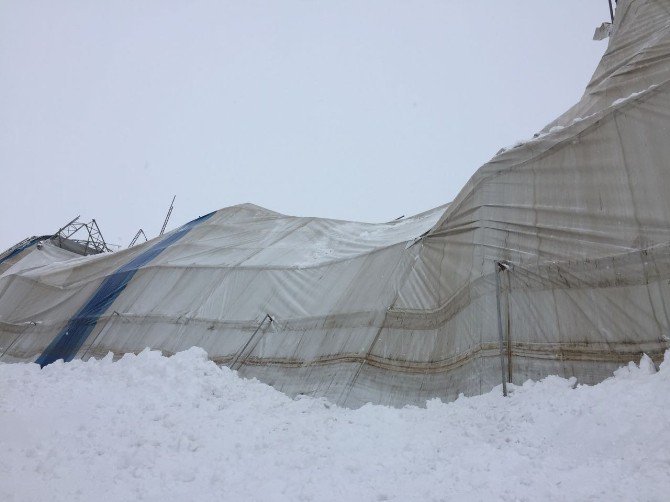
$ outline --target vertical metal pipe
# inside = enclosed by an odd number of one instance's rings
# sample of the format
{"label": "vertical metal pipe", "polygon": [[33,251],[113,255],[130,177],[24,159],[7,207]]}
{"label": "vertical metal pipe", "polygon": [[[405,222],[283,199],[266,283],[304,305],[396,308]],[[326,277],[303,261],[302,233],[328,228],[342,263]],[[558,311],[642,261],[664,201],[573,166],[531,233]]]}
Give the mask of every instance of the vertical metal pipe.
{"label": "vertical metal pipe", "polygon": [[614,12],[612,4],[612,0],[608,0],[610,13],[611,17],[612,24],[614,21]]}
{"label": "vertical metal pipe", "polygon": [[513,382],[512,348],[511,343],[511,317],[510,312],[511,290],[511,275],[506,273],[507,283],[507,292],[505,304],[506,316],[506,334],[507,356],[506,364],[507,362],[508,384]]}
{"label": "vertical metal pipe", "polygon": [[507,388],[506,369],[504,353],[504,341],[502,321],[500,295],[501,297],[501,291],[499,274],[504,269],[497,260],[495,264],[496,299],[497,305],[497,317],[499,341],[501,371],[501,377],[503,392],[503,396],[507,397]]}

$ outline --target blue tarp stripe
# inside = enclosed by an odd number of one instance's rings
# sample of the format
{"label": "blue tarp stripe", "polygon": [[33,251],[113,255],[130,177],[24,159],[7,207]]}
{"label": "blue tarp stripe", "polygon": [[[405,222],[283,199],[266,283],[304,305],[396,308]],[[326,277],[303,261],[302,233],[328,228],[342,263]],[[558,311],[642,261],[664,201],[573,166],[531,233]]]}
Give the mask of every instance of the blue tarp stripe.
{"label": "blue tarp stripe", "polygon": [[168,247],[180,239],[194,227],[214,214],[210,213],[188,223],[168,235],[105,278],[96,291],[59,334],[52,341],[35,362],[43,367],[59,359],[71,361],[85,342],[95,327],[99,319],[123,291],[138,269],[146,265]]}

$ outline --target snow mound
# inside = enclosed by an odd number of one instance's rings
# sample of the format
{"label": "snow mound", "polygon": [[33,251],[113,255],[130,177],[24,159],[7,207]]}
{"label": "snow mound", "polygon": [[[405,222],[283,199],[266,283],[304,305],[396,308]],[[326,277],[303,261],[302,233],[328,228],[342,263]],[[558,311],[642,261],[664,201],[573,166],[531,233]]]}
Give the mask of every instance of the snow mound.
{"label": "snow mound", "polygon": [[41,370],[34,364],[0,364],[0,501],[144,500],[157,501],[390,500],[667,500],[670,486],[670,355],[658,371],[649,357],[619,369],[612,378],[596,386],[575,386],[574,380],[554,377],[513,387],[510,398],[501,397],[500,388],[479,397],[461,397],[453,403],[430,400],[425,408],[408,407],[399,409],[368,405],[356,410],[338,408],[319,398],[292,399],[257,381],[239,378],[235,372],[212,364],[203,350],[194,348],[169,358],[148,350],[113,362],[109,356],[99,361],[56,363]]}

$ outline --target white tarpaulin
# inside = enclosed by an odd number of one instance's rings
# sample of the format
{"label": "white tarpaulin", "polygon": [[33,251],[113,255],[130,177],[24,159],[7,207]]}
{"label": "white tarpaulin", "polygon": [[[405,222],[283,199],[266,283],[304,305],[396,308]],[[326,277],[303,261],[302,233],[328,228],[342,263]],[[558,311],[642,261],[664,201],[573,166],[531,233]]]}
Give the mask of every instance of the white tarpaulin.
{"label": "white tarpaulin", "polygon": [[[607,52],[580,102],[528,142],[501,153],[479,169],[451,204],[411,218],[380,225],[286,216],[248,204],[215,211],[153,241],[116,253],[64,260],[47,242],[0,275],[0,361],[40,361],[138,352],[147,346],[171,354],[196,345],[204,348],[215,362],[226,364],[290,394],[322,395],[350,407],[370,401],[396,405],[484,392],[501,381],[501,365],[506,379],[516,383],[554,373],[592,383],[607,377],[615,367],[645,352],[657,360],[670,345],[670,320],[666,304],[670,285],[670,2],[665,0],[620,0]],[[500,311],[496,303],[495,261],[507,264],[500,272]],[[503,326],[503,344],[499,341],[498,312]]]}

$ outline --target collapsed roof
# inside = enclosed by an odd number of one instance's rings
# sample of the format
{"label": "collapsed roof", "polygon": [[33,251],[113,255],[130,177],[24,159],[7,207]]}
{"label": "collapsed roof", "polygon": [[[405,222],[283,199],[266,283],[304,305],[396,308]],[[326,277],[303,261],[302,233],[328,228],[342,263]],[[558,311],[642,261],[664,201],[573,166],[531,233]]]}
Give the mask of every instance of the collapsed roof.
{"label": "collapsed roof", "polygon": [[55,255],[59,255],[63,258],[78,256],[86,256],[111,251],[104,239],[95,219],[88,223],[79,221],[79,215],[53,234],[28,237],[0,254],[0,275],[8,269],[15,263],[23,259],[36,247],[40,249],[47,241],[62,252],[52,249],[50,253],[44,253],[40,257],[34,256],[33,260],[37,258],[40,263],[46,264],[53,260]]}
{"label": "collapsed roof", "polygon": [[47,242],[0,275],[0,360],[50,362],[139,351],[148,346],[170,354],[196,345],[204,348],[212,359],[268,383],[289,394],[323,395],[340,404],[356,407],[366,402],[400,405],[483,392],[504,380],[517,383],[551,374],[574,376],[588,384],[604,379],[618,365],[645,352],[658,359],[670,345],[669,289],[670,259],[670,4],[666,0],[622,0],[618,5],[608,49],[579,103],[527,142],[500,153],[476,172],[452,203],[413,217],[380,225],[288,216],[248,204],[222,209],[198,218],[170,233],[124,251],[88,257],[63,256]]}

